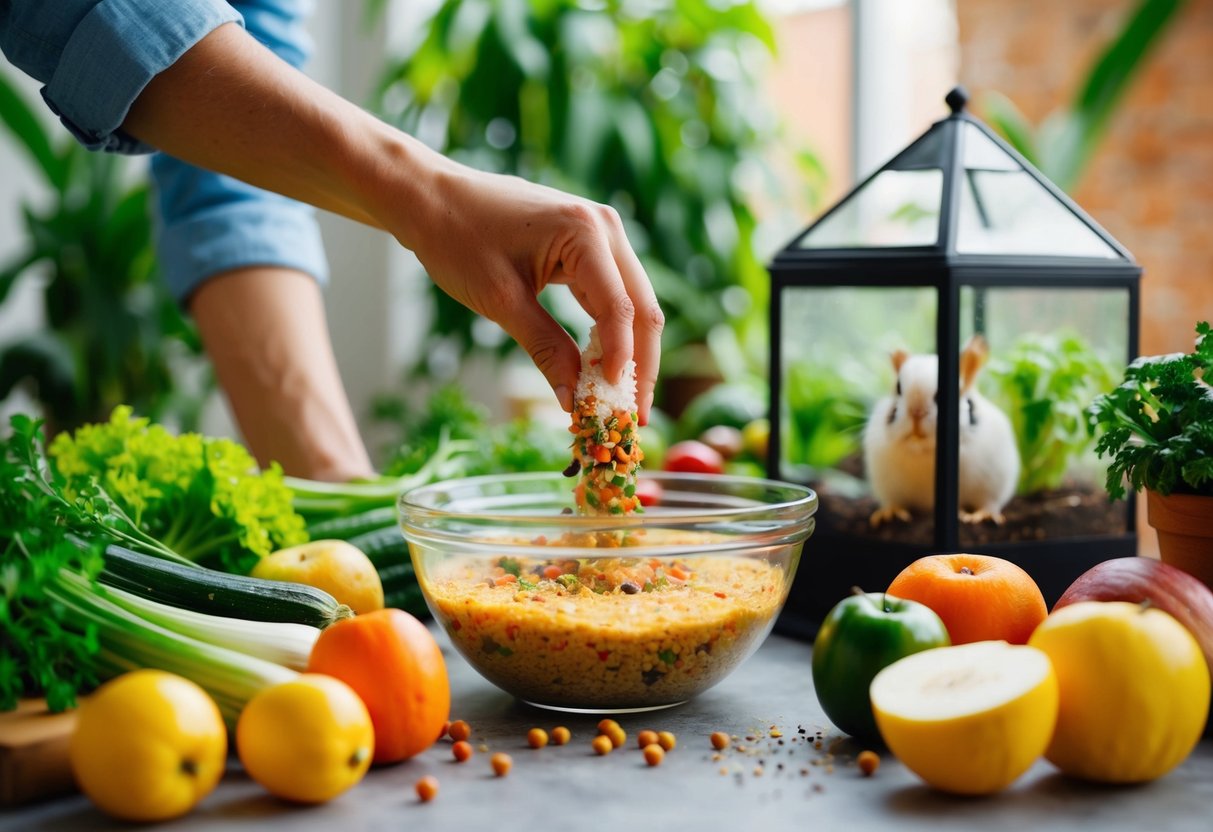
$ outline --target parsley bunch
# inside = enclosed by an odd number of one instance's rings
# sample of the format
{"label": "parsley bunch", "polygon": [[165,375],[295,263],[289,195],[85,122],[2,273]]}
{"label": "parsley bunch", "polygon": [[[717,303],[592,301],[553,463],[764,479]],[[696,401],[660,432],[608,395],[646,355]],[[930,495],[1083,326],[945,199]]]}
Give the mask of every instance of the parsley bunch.
{"label": "parsley bunch", "polygon": [[71,500],[98,485],[138,528],[187,560],[238,574],[246,574],[263,555],[307,540],[303,519],[293,510],[291,493],[277,464],[262,472],[246,449],[234,442],[190,433],[175,435],[144,418],[133,418],[130,407],[116,407],[109,422],[84,426],[72,434],[59,434],[49,448],[55,472],[64,479],[64,494]]}
{"label": "parsley bunch", "polygon": [[[47,472],[41,446],[40,425],[21,415],[12,419],[13,433],[0,444],[0,711],[13,709],[21,695],[41,690],[46,696],[51,710],[57,711],[74,706],[76,690],[97,684],[96,659],[98,648],[96,628],[76,625],[61,605],[52,602],[46,592],[63,569],[94,579],[103,565],[105,509],[102,495],[95,495],[78,504],[59,497]],[[85,542],[90,529],[94,532],[90,541]]]}
{"label": "parsley bunch", "polygon": [[1163,495],[1176,491],[1213,496],[1213,388],[1206,382],[1213,379],[1213,338],[1208,321],[1197,324],[1198,341],[1194,353],[1137,358],[1127,369],[1124,382],[1114,390],[1097,398],[1089,409],[1089,427],[1093,432],[1102,426],[1105,431],[1096,446],[1098,454],[1112,457],[1107,477],[1107,491],[1114,497],[1124,497],[1126,479],[1135,491],[1146,487]]}

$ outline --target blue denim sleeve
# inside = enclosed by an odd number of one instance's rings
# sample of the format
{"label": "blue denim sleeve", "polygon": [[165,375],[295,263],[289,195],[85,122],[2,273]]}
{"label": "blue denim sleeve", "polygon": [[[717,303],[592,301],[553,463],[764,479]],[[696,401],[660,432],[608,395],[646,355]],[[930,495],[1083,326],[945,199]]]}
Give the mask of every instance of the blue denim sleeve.
{"label": "blue denim sleeve", "polygon": [[[162,153],[153,156],[151,168],[158,203],[157,246],[163,276],[172,294],[183,303],[203,281],[222,272],[249,266],[276,266],[296,269],[314,277],[321,285],[328,281],[327,262],[313,208],[259,189],[232,178],[198,168]],[[246,31],[285,60],[298,68],[306,61],[312,47],[304,25],[311,6],[309,0],[250,0],[232,3],[242,13]]]}
{"label": "blue denim sleeve", "polygon": [[[42,96],[76,138],[90,149],[141,153],[153,150],[119,129],[130,107],[147,83],[211,31],[226,22],[240,22],[253,37],[297,68],[305,62],[312,47],[304,25],[312,0],[175,0],[0,0],[0,48],[15,66],[46,84]],[[295,268],[327,282],[327,262],[312,208],[158,153],[151,164],[158,207],[156,238],[162,273],[174,296],[183,301],[209,276],[244,266],[267,265]]]}
{"label": "blue denim sleeve", "polygon": [[242,20],[234,6],[222,0],[193,0],[169,3],[158,0],[8,0],[0,4],[0,47],[15,66],[44,83],[43,98],[76,138],[89,149],[132,153],[152,150],[120,130],[131,105],[152,78],[171,65],[196,42],[222,24]]}

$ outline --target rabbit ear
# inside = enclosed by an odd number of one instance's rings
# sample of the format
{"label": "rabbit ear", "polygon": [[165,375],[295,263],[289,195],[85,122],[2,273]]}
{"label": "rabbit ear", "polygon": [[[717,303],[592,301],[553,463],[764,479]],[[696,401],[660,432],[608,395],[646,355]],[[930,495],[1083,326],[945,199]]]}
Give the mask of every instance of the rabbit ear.
{"label": "rabbit ear", "polygon": [[974,334],[965,345],[960,356],[960,365],[961,387],[962,391],[968,391],[974,383],[979,372],[986,362],[989,354],[988,342],[979,334]]}
{"label": "rabbit ear", "polygon": [[891,353],[892,364],[896,372],[899,371],[909,357],[909,353],[905,350],[899,349]]}

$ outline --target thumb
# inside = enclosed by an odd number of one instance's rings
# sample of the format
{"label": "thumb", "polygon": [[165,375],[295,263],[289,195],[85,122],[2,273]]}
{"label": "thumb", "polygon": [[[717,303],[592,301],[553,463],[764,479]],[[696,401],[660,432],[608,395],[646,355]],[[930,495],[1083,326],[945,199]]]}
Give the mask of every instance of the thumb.
{"label": "thumb", "polygon": [[524,348],[553,389],[561,406],[567,413],[573,408],[573,395],[580,369],[580,352],[575,342],[563,327],[548,313],[535,296],[529,296],[497,318],[497,323]]}

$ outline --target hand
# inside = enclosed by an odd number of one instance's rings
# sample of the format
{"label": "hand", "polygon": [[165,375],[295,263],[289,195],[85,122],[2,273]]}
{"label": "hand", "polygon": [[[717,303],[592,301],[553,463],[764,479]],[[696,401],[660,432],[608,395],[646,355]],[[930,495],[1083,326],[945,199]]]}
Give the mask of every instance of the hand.
{"label": "hand", "polygon": [[636,360],[639,416],[646,423],[658,367],[663,318],[647,276],[626,239],[619,217],[608,207],[511,177],[477,172],[450,161],[318,85],[277,58],[238,27],[228,23],[205,37],[146,87],[123,124],[127,132],[186,161],[391,231],[402,244],[415,251],[440,287],[473,310],[498,323],[528,351],[568,411],[579,368],[579,354],[573,341],[542,307],[536,296],[549,283],[564,282],[598,325],[609,380],[617,380],[627,359]]}
{"label": "hand", "polygon": [[[640,421],[646,423],[660,358],[660,335],[665,322],[647,275],[626,238],[619,216],[612,208],[512,177],[479,172],[450,163],[441,166],[433,191],[439,210],[428,214],[419,229],[414,212],[406,239],[439,287],[468,308],[497,323],[525,348],[553,388],[564,410],[570,410],[580,365],[580,353],[574,341],[540,304],[536,295],[550,283],[566,283],[579,303],[596,322],[604,351],[604,369],[609,381],[618,381],[627,360],[635,358]],[[391,229],[390,218],[379,217]]]}

